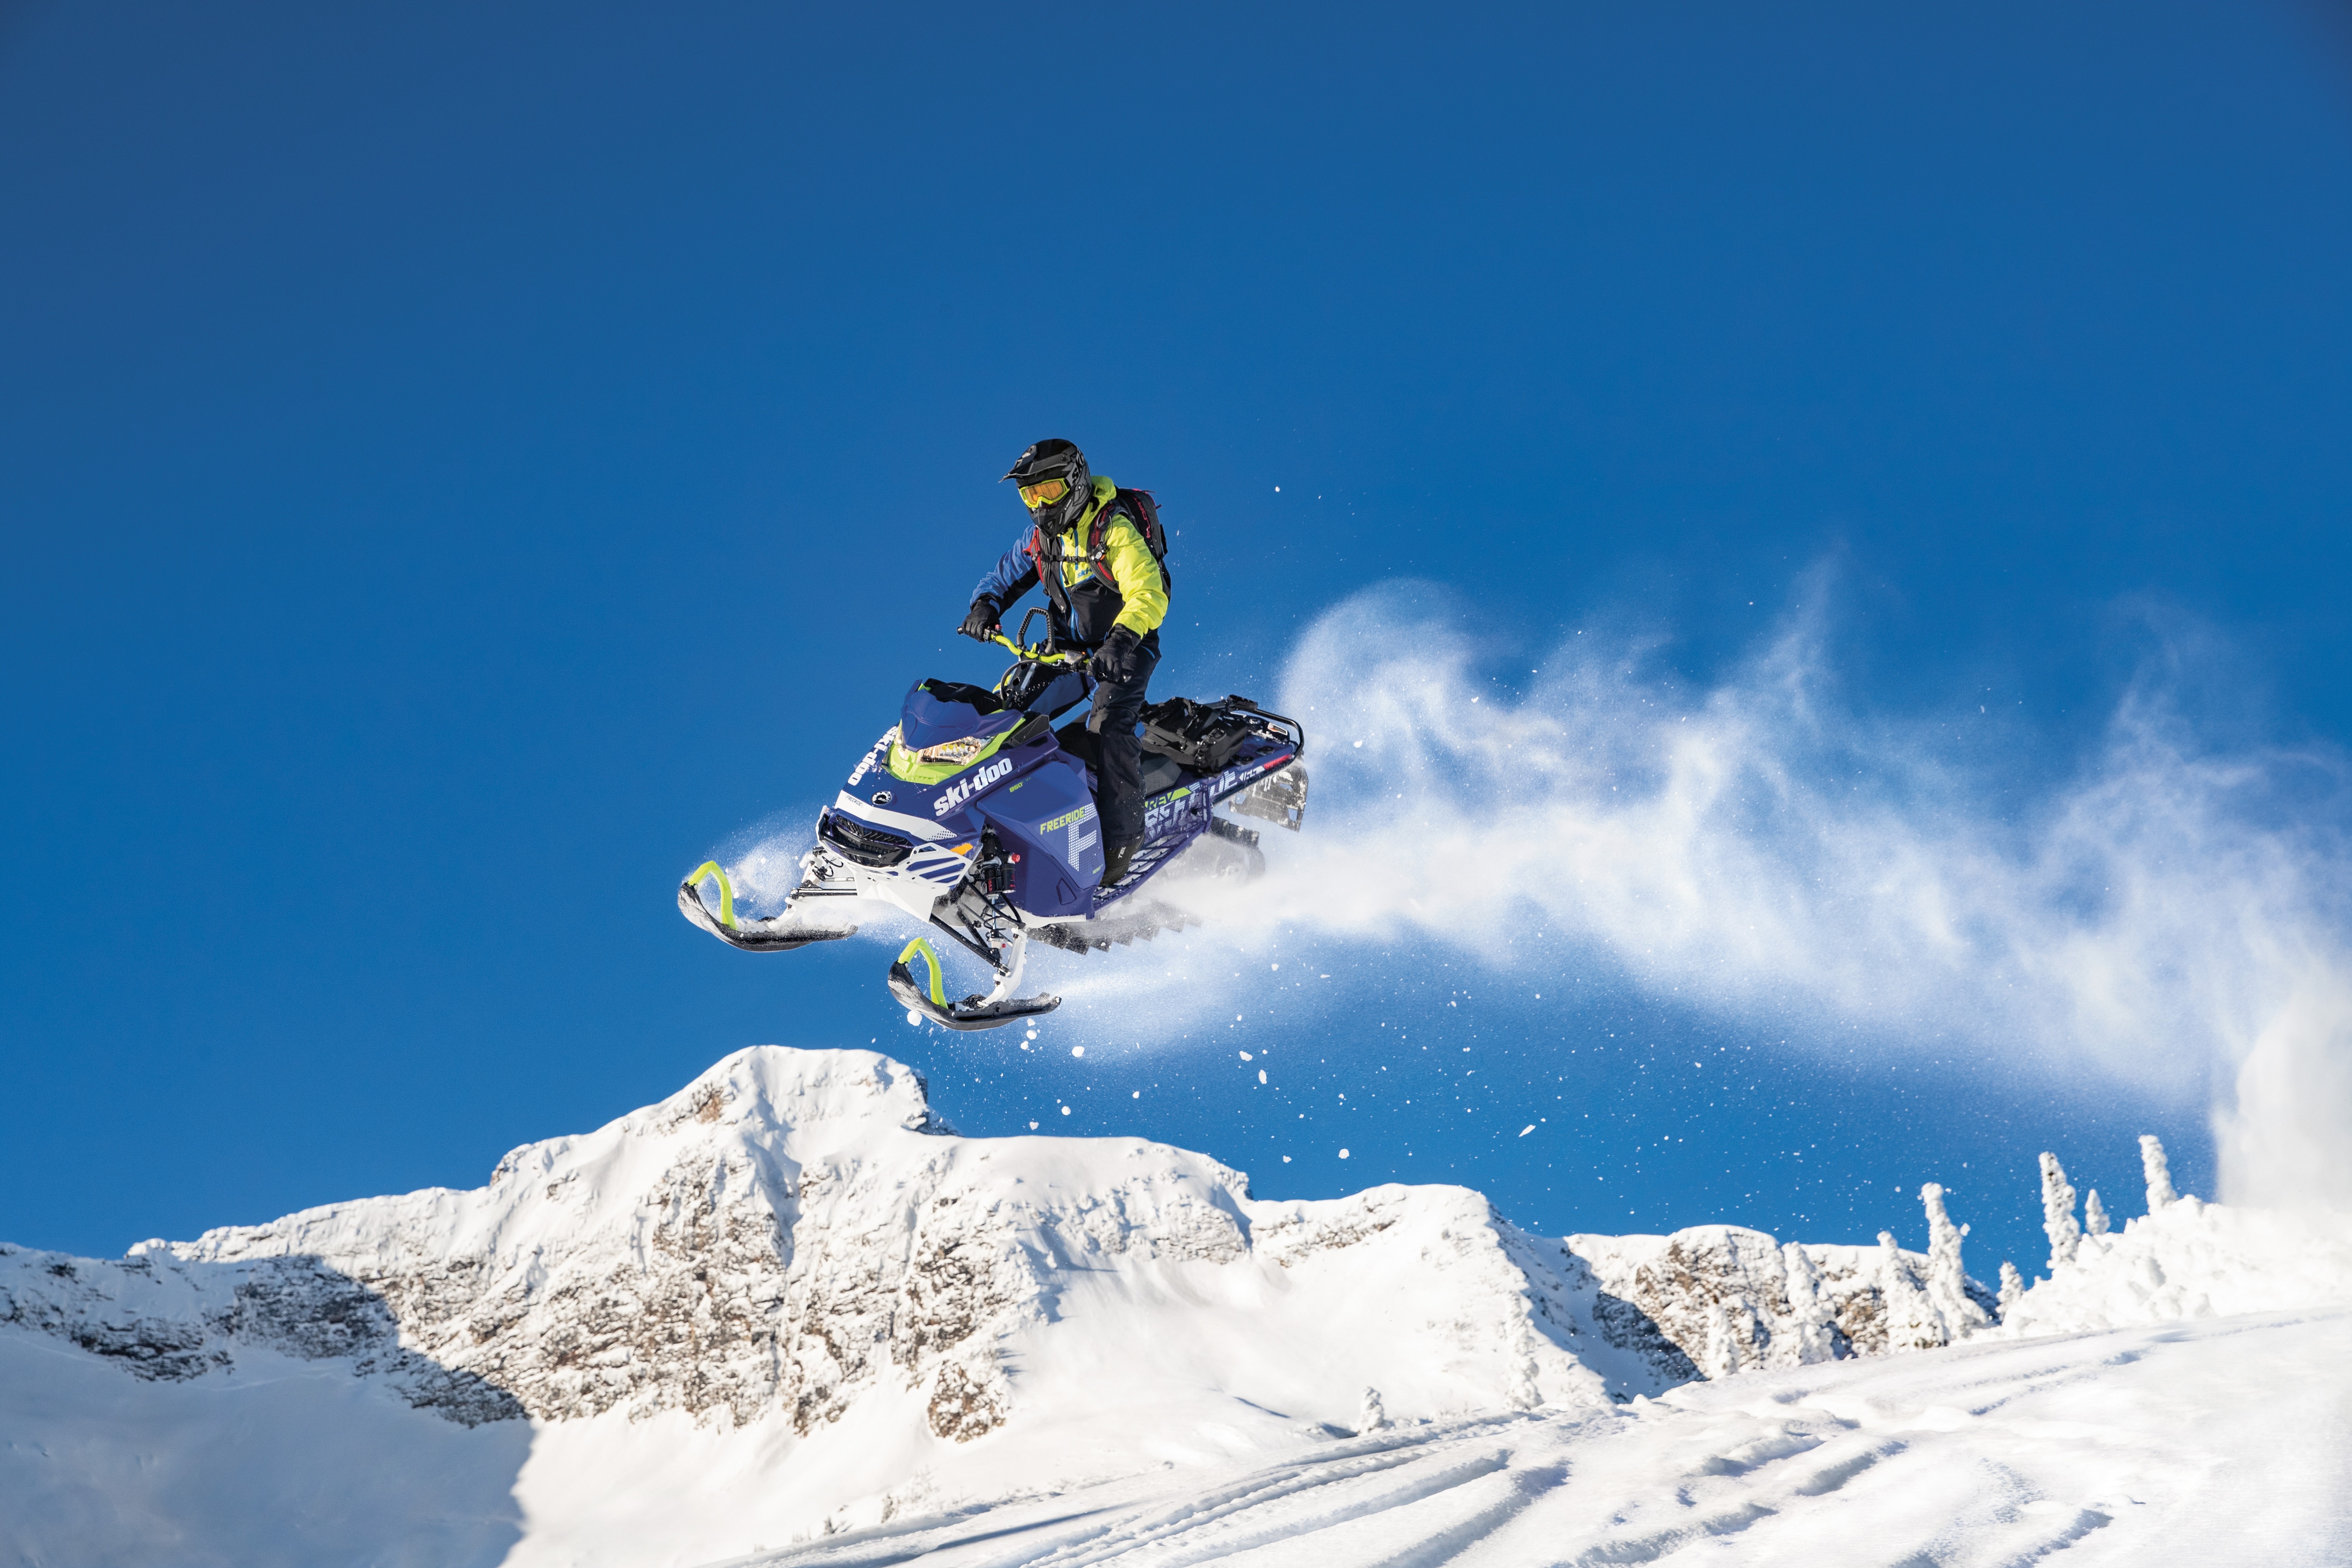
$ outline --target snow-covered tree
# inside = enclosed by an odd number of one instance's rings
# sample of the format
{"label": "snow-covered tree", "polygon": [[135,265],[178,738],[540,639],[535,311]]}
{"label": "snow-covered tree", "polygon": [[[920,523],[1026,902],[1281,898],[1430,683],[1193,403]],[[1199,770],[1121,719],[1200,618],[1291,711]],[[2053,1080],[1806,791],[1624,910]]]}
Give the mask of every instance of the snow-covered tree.
{"label": "snow-covered tree", "polygon": [[2012,1262],[2005,1259],[2000,1266],[2000,1277],[1999,1305],[2001,1315],[2005,1320],[2023,1293],[2025,1289],[2021,1276]]}
{"label": "snow-covered tree", "polygon": [[2090,1189],[2084,1201],[2084,1227],[2087,1234],[2094,1237],[2104,1237],[2110,1231],[2109,1218],[2095,1189]]}
{"label": "snow-covered tree", "polygon": [[2148,1212],[2152,1215],[2178,1199],[2170,1178],[2167,1156],[2159,1139],[2154,1135],[2141,1135],[2139,1139],[2146,1183]]}
{"label": "snow-covered tree", "polygon": [[1813,1260],[1802,1245],[1792,1241],[1781,1247],[1797,1364],[1813,1364],[1835,1359],[1832,1305],[1822,1293],[1820,1273]]}
{"label": "snow-covered tree", "polygon": [[1932,1304],[1922,1279],[1901,1251],[1892,1232],[1882,1231],[1878,1236],[1879,1250],[1875,1273],[1884,1306],[1889,1352],[1935,1348],[1949,1342],[1950,1334],[1941,1315]]}
{"label": "snow-covered tree", "polygon": [[1945,1189],[1937,1183],[1927,1183],[1919,1188],[1930,1231],[1927,1289],[1928,1305],[1942,1321],[1945,1343],[1955,1342],[1990,1325],[1992,1320],[1978,1303],[1968,1296],[1961,1251],[1968,1226],[1953,1225],[1944,1203]]}
{"label": "snow-covered tree", "polygon": [[2055,1154],[2045,1151],[2040,1157],[2046,1234],[2051,1243],[2050,1270],[2053,1273],[2074,1259],[2082,1232],[2074,1215],[2076,1194]]}
{"label": "snow-covered tree", "polygon": [[1722,1301],[1717,1300],[1707,1304],[1704,1310],[1706,1338],[1703,1356],[1697,1363],[1702,1375],[1710,1380],[1718,1380],[1738,1372],[1737,1359],[1730,1344],[1730,1327]]}
{"label": "snow-covered tree", "polygon": [[1357,1430],[1360,1433],[1380,1430],[1389,1426],[1381,1394],[1376,1388],[1368,1385],[1363,1391],[1358,1419]]}

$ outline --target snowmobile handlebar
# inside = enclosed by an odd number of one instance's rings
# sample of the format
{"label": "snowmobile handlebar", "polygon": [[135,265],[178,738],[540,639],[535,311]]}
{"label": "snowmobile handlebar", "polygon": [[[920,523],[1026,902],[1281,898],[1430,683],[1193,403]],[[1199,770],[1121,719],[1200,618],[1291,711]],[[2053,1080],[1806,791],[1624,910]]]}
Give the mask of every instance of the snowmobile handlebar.
{"label": "snowmobile handlebar", "polygon": [[[1083,650],[1055,650],[1050,641],[1033,645],[1006,637],[1000,626],[992,640],[1009,650],[1020,660],[1052,667],[1070,666],[1084,662],[1088,657]],[[1034,605],[1024,617],[1019,636],[1025,639],[1029,624],[1034,617],[1045,612]]]}

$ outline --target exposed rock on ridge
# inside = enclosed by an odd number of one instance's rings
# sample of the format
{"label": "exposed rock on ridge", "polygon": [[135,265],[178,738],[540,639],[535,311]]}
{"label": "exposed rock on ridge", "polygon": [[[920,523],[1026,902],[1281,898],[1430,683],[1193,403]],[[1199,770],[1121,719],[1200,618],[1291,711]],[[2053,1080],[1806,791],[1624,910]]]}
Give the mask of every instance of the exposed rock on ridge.
{"label": "exposed rock on ridge", "polygon": [[[1933,1303],[1928,1258],[1897,1249],[1890,1234],[1875,1247],[1779,1242],[1765,1233],[1733,1226],[1696,1226],[1664,1237],[1571,1236],[1559,1247],[1570,1268],[1584,1270],[1592,1283],[1595,1321],[1607,1340],[1639,1355],[1666,1383],[1946,1345],[1963,1333]],[[1965,1280],[1967,1298],[1990,1322],[1995,1300],[1980,1283]]]}
{"label": "exposed rock on ridge", "polygon": [[64,1339],[145,1381],[181,1381],[233,1367],[238,1348],[266,1348],[308,1361],[348,1360],[355,1375],[379,1377],[410,1404],[468,1426],[523,1415],[523,1407],[508,1391],[472,1373],[451,1368],[401,1344],[400,1326],[383,1296],[310,1258],[266,1258],[224,1267],[193,1266],[166,1251],[148,1250],[116,1263],[0,1247],[0,1323]]}
{"label": "exposed rock on ridge", "polygon": [[[1024,1379],[1066,1374],[1106,1390],[1150,1373],[1135,1348],[1288,1343],[1264,1373],[1266,1400],[1315,1409],[1375,1383],[1393,1414],[1583,1403],[1654,1392],[1685,1379],[1947,1342],[1950,1309],[1931,1300],[1928,1259],[1893,1247],[1803,1247],[1732,1226],[1704,1226],[1664,1237],[1538,1239],[1511,1228],[1465,1188],[1386,1186],[1330,1202],[1255,1203],[1241,1174],[1204,1156],[1137,1140],[960,1139],[937,1123],[914,1071],[874,1052],[760,1048],[731,1055],[671,1098],[589,1134],[522,1146],[500,1161],[488,1186],[342,1203],[177,1244],[146,1242],[121,1263],[0,1251],[0,1323],[67,1339],[148,1379],[192,1379],[233,1366],[240,1347],[266,1346],[383,1379],[411,1403],[467,1425],[526,1414],[548,1421],[675,1410],[738,1426],[774,1413],[803,1436],[841,1420],[865,1399],[906,1399],[933,1438],[969,1441],[1013,1417]],[[1390,1365],[1342,1360],[1326,1342],[1381,1345]],[[1353,1313],[1370,1325],[1352,1339],[1318,1331]]]}

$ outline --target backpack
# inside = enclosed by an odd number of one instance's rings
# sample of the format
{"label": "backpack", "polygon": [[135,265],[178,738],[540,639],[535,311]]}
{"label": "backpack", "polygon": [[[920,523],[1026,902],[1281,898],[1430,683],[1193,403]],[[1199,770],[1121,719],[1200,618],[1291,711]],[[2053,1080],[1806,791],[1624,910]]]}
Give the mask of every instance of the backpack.
{"label": "backpack", "polygon": [[1168,539],[1159,517],[1155,496],[1148,489],[1120,488],[1097,510],[1089,524],[1085,557],[1066,556],[1058,551],[1062,535],[1046,536],[1041,528],[1034,532],[1029,551],[1050,597],[1059,598],[1062,587],[1057,575],[1048,571],[1048,564],[1085,559],[1099,581],[1115,588],[1117,584],[1106,563],[1106,538],[1113,517],[1123,512],[1131,521],[1161,571],[1164,587],[1172,591],[1172,575],[1167,564]]}

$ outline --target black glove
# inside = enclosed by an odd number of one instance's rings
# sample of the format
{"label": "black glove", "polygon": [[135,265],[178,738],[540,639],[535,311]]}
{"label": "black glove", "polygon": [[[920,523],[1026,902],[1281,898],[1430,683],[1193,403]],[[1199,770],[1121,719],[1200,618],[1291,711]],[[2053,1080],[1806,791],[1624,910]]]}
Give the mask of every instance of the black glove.
{"label": "black glove", "polygon": [[991,641],[1000,631],[1001,605],[992,598],[984,595],[972,603],[959,630],[961,635],[983,642]]}
{"label": "black glove", "polygon": [[1124,626],[1114,626],[1108,638],[1092,658],[1091,670],[1097,680],[1114,683],[1122,683],[1132,679],[1136,672],[1136,656],[1139,639],[1131,629]]}

